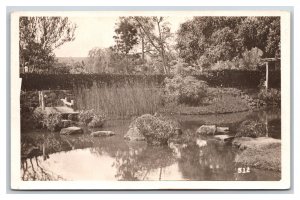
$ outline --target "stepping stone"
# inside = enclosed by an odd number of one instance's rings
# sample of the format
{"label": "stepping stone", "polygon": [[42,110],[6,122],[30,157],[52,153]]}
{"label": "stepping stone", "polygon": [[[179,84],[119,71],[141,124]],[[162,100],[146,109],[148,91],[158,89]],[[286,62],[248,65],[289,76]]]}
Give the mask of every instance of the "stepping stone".
{"label": "stepping stone", "polygon": [[60,134],[65,135],[70,135],[79,134],[83,134],[83,129],[78,127],[67,127],[69,128],[65,128],[61,129]]}
{"label": "stepping stone", "polygon": [[112,136],[116,134],[115,133],[111,131],[94,131],[96,132],[92,132],[91,135],[91,136],[96,137],[108,136]]}
{"label": "stepping stone", "polygon": [[217,139],[223,141],[221,142],[226,142],[230,141],[234,139],[234,136],[224,135],[215,135],[214,137]]}

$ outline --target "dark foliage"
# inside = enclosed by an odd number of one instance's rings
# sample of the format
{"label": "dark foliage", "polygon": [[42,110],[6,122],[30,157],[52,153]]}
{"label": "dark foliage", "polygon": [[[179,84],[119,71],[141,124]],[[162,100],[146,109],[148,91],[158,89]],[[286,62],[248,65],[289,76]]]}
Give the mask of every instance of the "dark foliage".
{"label": "dark foliage", "polygon": [[[22,82],[22,90],[36,90],[59,89],[72,89],[76,86],[83,86],[89,89],[93,84],[109,86],[113,85],[118,87],[119,86],[124,86],[124,84],[130,84],[128,85],[139,83],[146,84],[157,84],[158,87],[162,86],[166,77],[172,77],[171,75],[169,76],[161,74],[155,75],[132,75],[110,74],[60,74],[62,75],[54,74],[50,74],[46,75],[40,74],[21,74]],[[219,71],[210,71],[200,75],[194,75],[197,79],[206,81],[210,87],[215,87],[219,86],[222,87],[234,87],[255,88],[259,86],[261,79],[264,79],[265,75],[264,71],[221,70]],[[280,71],[269,71],[269,88],[280,88]]]}

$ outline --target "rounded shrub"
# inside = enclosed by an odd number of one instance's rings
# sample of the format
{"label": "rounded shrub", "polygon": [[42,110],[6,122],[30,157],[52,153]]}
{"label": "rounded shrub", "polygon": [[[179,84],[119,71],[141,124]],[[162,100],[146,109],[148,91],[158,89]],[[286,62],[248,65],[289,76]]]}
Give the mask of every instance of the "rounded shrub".
{"label": "rounded shrub", "polygon": [[271,105],[280,105],[281,99],[281,94],[280,90],[272,88],[271,88],[267,90],[265,89],[261,89],[258,95],[258,98],[264,101],[266,104]]}
{"label": "rounded shrub", "polygon": [[250,137],[254,138],[261,137],[265,136],[266,134],[265,124],[262,123],[258,121],[252,120],[245,120],[247,121],[243,121],[238,128],[235,137]]}
{"label": "rounded shrub", "polygon": [[205,97],[207,96],[207,90],[208,86],[206,82],[204,81],[198,80],[194,77],[193,76],[189,76],[183,77],[179,75],[177,75],[172,78],[166,78],[165,81],[165,98],[167,102],[175,102],[178,104],[184,104],[193,106],[200,105]]}
{"label": "rounded shrub", "polygon": [[90,110],[83,110],[79,112],[78,118],[80,123],[89,127],[102,127],[104,123],[105,119],[106,118],[104,114],[97,112],[96,112],[92,109]]}
{"label": "rounded shrub", "polygon": [[170,138],[171,137],[176,134],[176,128],[179,128],[178,127],[174,121],[167,119],[163,117],[159,117],[148,114],[145,114],[135,119],[130,125],[130,127],[136,127],[139,131],[146,139],[147,143],[153,145],[160,145],[167,144],[167,143]]}
{"label": "rounded shrub", "polygon": [[56,112],[52,112],[48,113],[40,107],[39,107],[35,109],[33,113],[33,120],[36,128],[46,128],[51,131],[58,131],[61,127],[62,129],[62,116],[60,113]]}

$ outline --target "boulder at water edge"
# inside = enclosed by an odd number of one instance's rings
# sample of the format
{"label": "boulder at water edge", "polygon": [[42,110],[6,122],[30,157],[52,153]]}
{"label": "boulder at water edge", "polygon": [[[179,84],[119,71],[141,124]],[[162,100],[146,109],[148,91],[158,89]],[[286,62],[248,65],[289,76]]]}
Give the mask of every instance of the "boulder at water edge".
{"label": "boulder at water edge", "polygon": [[137,127],[130,127],[128,131],[124,136],[125,139],[132,141],[144,141],[146,139],[140,132]]}
{"label": "boulder at water edge", "polygon": [[216,125],[203,125],[197,129],[197,133],[203,135],[213,135],[215,134],[217,129]]}
{"label": "boulder at water edge", "polygon": [[138,138],[142,138],[146,140],[148,144],[153,145],[167,145],[168,140],[173,136],[175,136],[178,128],[178,125],[172,120],[162,116],[154,116],[149,114],[145,114],[137,118],[133,121],[131,123],[129,127],[130,128],[128,132],[125,136],[125,138],[127,138],[132,135]]}
{"label": "boulder at water edge", "polygon": [[67,127],[69,128],[65,128],[61,129],[60,134],[65,135],[70,135],[79,134],[83,134],[83,132],[82,128],[78,127]]}
{"label": "boulder at water edge", "polygon": [[96,137],[100,137],[105,136],[103,137],[107,136],[111,136],[115,135],[115,133],[111,131],[94,131],[96,132],[92,132],[91,135],[91,136]]}

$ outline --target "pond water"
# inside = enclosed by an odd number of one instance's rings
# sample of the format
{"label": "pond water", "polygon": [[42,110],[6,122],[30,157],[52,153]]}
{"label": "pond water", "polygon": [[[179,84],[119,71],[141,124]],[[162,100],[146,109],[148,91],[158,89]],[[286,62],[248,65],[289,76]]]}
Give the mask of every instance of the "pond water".
{"label": "pond water", "polygon": [[[86,130],[83,135],[63,136],[58,133],[54,133],[42,131],[34,131],[22,133],[21,138],[21,155],[35,148],[35,150],[28,158],[22,157],[21,175],[23,180],[127,180],[191,180],[206,181],[229,180],[247,181],[252,180],[257,181],[262,180],[267,181],[276,180],[280,180],[280,173],[271,171],[260,170],[246,166],[239,166],[234,162],[235,156],[240,152],[229,144],[225,144],[217,141],[210,137],[202,138],[200,137],[194,138],[193,142],[176,144],[171,143],[167,146],[150,146],[143,142],[131,142],[123,139],[124,134],[127,132],[130,120],[115,120],[113,121],[108,121],[102,129],[114,131],[117,135],[109,137],[93,137],[89,135],[91,130]],[[235,134],[237,125],[246,119],[258,120],[265,123],[268,130],[268,136],[281,139],[280,116],[280,111],[276,110],[270,110],[268,111],[252,112],[218,115],[194,116],[173,116],[180,122],[183,133],[195,132],[198,127],[204,124],[215,124],[219,126],[230,126],[230,134]]]}

